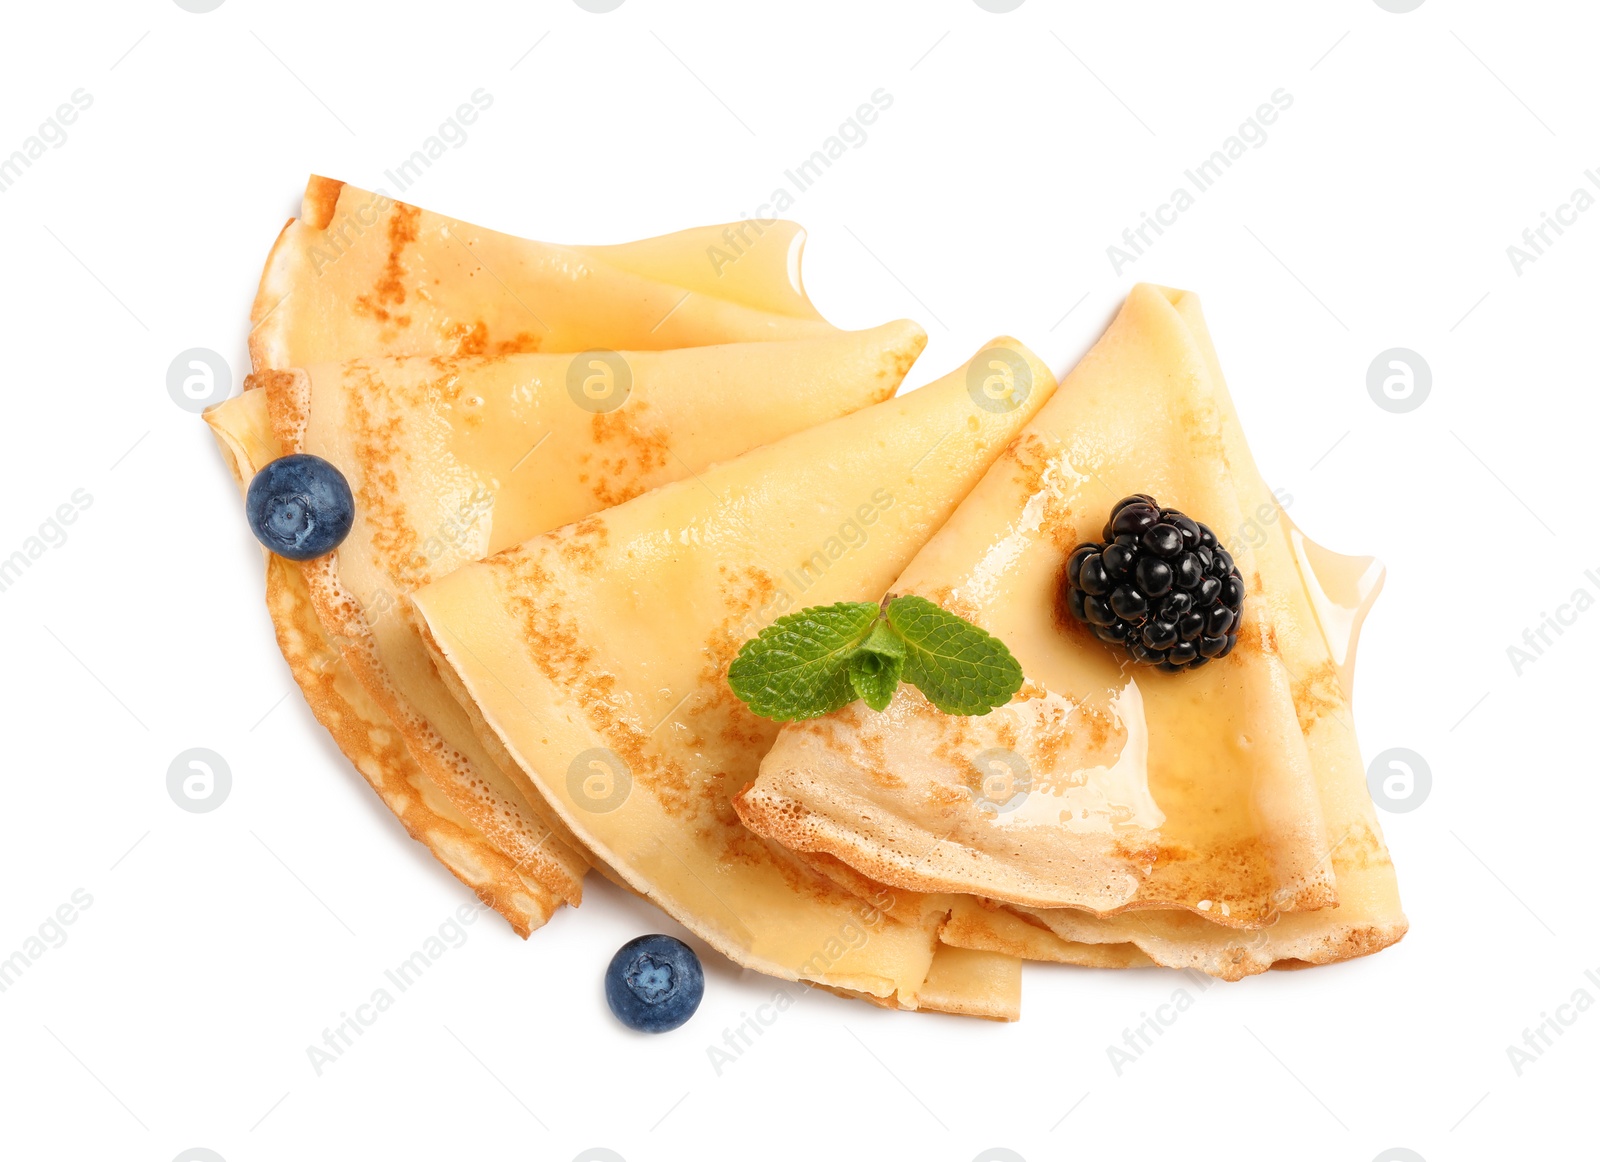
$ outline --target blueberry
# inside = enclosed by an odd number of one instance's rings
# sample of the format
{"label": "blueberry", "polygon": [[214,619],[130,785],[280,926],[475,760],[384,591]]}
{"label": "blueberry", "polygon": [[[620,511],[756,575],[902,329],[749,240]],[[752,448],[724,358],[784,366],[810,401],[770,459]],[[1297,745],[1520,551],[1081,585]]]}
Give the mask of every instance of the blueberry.
{"label": "blueberry", "polygon": [[354,517],[354,500],[346,478],[332,463],[311,454],[293,454],[270,462],[254,476],[246,493],[246,512],[250,528],[259,541],[272,552],[290,560],[305,561],[323,556],[335,549],[349,533]]}
{"label": "blueberry", "polygon": [[697,1009],[704,992],[704,975],[699,959],[690,947],[670,935],[652,934],[629,941],[612,958],[605,976],[606,999],[613,1013],[622,1023],[635,1030],[656,1033],[672,1030],[686,1023]]}

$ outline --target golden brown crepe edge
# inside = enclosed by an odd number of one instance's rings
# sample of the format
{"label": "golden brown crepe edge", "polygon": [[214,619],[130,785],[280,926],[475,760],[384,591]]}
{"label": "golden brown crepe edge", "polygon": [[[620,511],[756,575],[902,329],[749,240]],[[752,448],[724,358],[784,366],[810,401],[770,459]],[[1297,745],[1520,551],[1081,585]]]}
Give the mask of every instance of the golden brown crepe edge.
{"label": "golden brown crepe edge", "polygon": [[[465,819],[451,819],[428,805],[426,775],[416,765],[381,710],[366,697],[318,622],[303,584],[291,564],[266,553],[267,606],[281,652],[314,717],[330,733],[338,747],[410,834],[483,901],[502,915],[524,939],[548,920],[561,902],[540,886],[521,877],[516,863],[498,850]],[[238,485],[245,489],[257,467],[245,447],[211,410],[204,416]]]}
{"label": "golden brown crepe edge", "polygon": [[[454,752],[432,727],[395,689],[380,658],[374,636],[359,603],[343,586],[338,576],[338,549],[322,558],[293,565],[300,573],[311,605],[326,637],[340,653],[344,664],[410,752],[410,760],[486,840],[551,895],[576,907],[582,902],[582,877],[591,861],[570,830],[528,794],[513,776],[512,781],[522,792],[523,803],[492,805],[465,790],[449,765]],[[309,383],[305,370],[263,372],[249,378],[259,388],[264,388],[272,431],[279,447],[289,453],[303,452],[303,437],[308,419]],[[538,838],[500,820],[511,816],[518,806],[526,806],[530,821],[545,828]]]}

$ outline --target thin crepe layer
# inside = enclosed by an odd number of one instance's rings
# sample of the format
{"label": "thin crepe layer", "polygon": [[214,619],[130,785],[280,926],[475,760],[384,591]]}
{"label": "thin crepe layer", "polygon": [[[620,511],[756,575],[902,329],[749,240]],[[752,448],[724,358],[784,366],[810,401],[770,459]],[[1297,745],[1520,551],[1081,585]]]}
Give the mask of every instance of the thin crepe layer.
{"label": "thin crepe layer", "polygon": [[[537,881],[529,878],[457,810],[420,768],[387,716],[358,683],[318,621],[300,570],[292,563],[265,552],[267,601],[279,647],[314,716],[414,839],[426,846],[453,874],[506,919],[524,937],[545,923],[562,901]],[[264,392],[251,392],[210,411],[205,416],[242,491],[259,468],[281,454],[269,426]]]}
{"label": "thin crepe layer", "polygon": [[[306,187],[301,218],[288,221],[271,250],[252,309],[251,359],[256,372],[377,355],[472,355],[602,349],[659,350],[708,344],[814,337],[833,332],[802,292],[799,276],[802,229],[790,222],[705,227],[618,246],[561,246],[527,240],[478,227],[330,179],[313,176]],[[718,262],[713,255],[738,252],[731,262]]]}
{"label": "thin crepe layer", "polygon": [[[1277,504],[1252,458],[1227,390],[1219,391],[1223,435],[1244,510],[1265,528],[1262,547],[1252,554],[1267,593],[1277,596],[1279,627],[1276,645],[1292,679],[1296,712],[1316,773],[1325,831],[1316,851],[1338,885],[1339,907],[1319,912],[1281,915],[1269,926],[1254,932],[1227,931],[1192,916],[1161,912],[1131,913],[1102,922],[1069,909],[1038,910],[1032,915],[1069,941],[1131,941],[1160,963],[1200,970],[1232,980],[1274,967],[1302,967],[1369,955],[1401,940],[1409,927],[1401,907],[1395,873],[1367,787],[1351,710],[1356,634],[1381,585],[1381,571],[1370,558],[1343,557],[1313,544],[1281,511],[1269,522]],[[1188,331],[1215,384],[1223,384],[1220,366],[1195,294],[1160,290]]]}
{"label": "thin crepe layer", "polygon": [[[929,977],[937,929],[882,917],[869,936],[861,936],[861,900],[742,829],[729,798],[752,778],[777,725],[752,715],[727,687],[726,668],[742,643],[781,614],[806,605],[877,598],[1055,387],[1048,369],[1024,351],[1033,385],[1026,399],[1007,412],[969,392],[966,367],[920,390],[799,434],[450,574],[412,594],[440,670],[481,730],[501,744],[589,849],[635,887],[739,964],[774,975],[911,1003]],[[599,768],[610,778],[591,790],[590,774]],[[999,353],[987,348],[975,358],[982,368]]]}
{"label": "thin crepe layer", "polygon": [[574,385],[593,372],[585,355],[370,359],[263,375],[276,438],[286,451],[318,454],[344,471],[356,498],[356,524],[335,554],[301,566],[318,616],[367,693],[384,711],[424,771],[493,844],[558,897],[576,905],[587,863],[578,842],[497,750],[487,749],[442,683],[406,615],[404,600],[411,589],[506,547],[786,435],[892,396],[926,341],[920,326],[903,321],[865,332],[836,332],[824,338],[620,354],[629,386],[620,408],[596,413],[575,402]]}
{"label": "thin crepe layer", "polygon": [[[883,715],[854,703],[834,715],[786,726],[738,808],[749,826],[789,847],[831,853],[874,880],[911,890],[966,893],[1026,907],[1075,907],[1106,915],[1128,908],[1186,907],[1228,926],[1257,927],[1279,913],[1329,907],[1337,898],[1320,849],[1323,829],[1316,783],[1277,639],[1318,629],[1289,619],[1248,559],[1240,561],[1250,594],[1238,648],[1229,657],[1178,675],[1133,669],[1078,623],[1060,617],[1059,596],[1066,557],[1081,542],[1098,540],[1109,506],[1118,496],[1145,491],[1229,536],[1244,523],[1223,432],[1222,390],[1169,301],[1153,288],[1141,287],[1056,395],[893,586],[897,592],[923,595],[979,624],[1009,644],[1028,678],[1013,702],[982,718],[943,715],[905,685]],[[988,789],[996,773],[1009,783],[1002,794]]]}

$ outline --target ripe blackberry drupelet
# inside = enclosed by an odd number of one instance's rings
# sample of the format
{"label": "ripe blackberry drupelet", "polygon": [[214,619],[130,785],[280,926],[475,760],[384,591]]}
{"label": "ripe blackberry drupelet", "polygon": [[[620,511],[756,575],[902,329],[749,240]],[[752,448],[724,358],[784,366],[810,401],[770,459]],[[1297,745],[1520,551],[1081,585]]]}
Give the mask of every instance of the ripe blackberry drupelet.
{"label": "ripe blackberry drupelet", "polygon": [[1089,626],[1096,636],[1139,662],[1170,672],[1200,667],[1213,658],[1225,657],[1236,645],[1245,588],[1232,558],[1210,529],[1173,508],[1162,508],[1153,497],[1139,493],[1117,502],[1103,531],[1104,543],[1084,543],[1075,549],[1068,560],[1065,597],[1071,616]]}

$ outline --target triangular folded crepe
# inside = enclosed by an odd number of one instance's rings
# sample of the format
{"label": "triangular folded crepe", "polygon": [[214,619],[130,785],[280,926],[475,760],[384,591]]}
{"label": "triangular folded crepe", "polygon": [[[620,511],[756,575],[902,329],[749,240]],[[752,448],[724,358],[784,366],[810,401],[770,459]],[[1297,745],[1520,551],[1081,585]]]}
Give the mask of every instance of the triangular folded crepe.
{"label": "triangular folded crepe", "polygon": [[[899,900],[891,911],[951,909],[947,940],[1085,964],[1084,947],[1134,946],[1156,961],[1236,977],[1279,961],[1320,962],[1377,950],[1404,933],[1393,872],[1365,786],[1349,716],[1346,626],[1330,611],[1371,594],[1328,595],[1315,567],[1333,563],[1282,519],[1252,549],[1241,531],[1275,509],[1246,446],[1194,297],[1141,285],[1093,351],[892,587],[938,601],[1008,642],[1028,678],[1014,702],[981,719],[944,716],[906,685],[881,716],[856,703],[828,717],[786,726],[736,807],[750,828],[817,861],[831,858],[865,881],[939,897]],[[1247,581],[1245,617],[1237,648],[1227,657],[1175,676],[1132,666],[1058,609],[1065,560],[1077,544],[1096,539],[1112,502],[1134,492],[1148,492],[1218,530]],[[991,902],[989,911],[955,903],[949,892]],[[1014,921],[992,911],[994,902],[1012,906]],[[984,781],[998,772],[1003,794]]]}
{"label": "triangular folded crepe", "polygon": [[[571,835],[483,749],[457,704],[441,686],[406,617],[404,597],[413,587],[501,548],[790,433],[892,396],[926,339],[920,328],[909,322],[818,339],[609,354],[596,372],[585,355],[370,359],[262,375],[276,450],[319,454],[343,470],[356,496],[357,521],[336,554],[300,566],[316,618],[355,678],[431,783],[519,874],[556,901],[578,903],[586,863]],[[592,399],[582,386],[598,373],[614,395]],[[351,757],[385,769],[385,761],[353,753]]]}
{"label": "triangular folded crepe", "polygon": [[[870,912],[877,922],[863,926],[861,901],[744,830],[729,799],[752,778],[778,727],[750,713],[727,686],[726,667],[743,642],[785,612],[817,604],[877,598],[1055,387],[1052,374],[1011,340],[998,340],[962,369],[917,391],[791,437],[455,572],[412,595],[436,659],[491,746],[503,746],[584,844],[624,879],[738,963],[787,979],[801,979],[908,1007],[955,1007],[946,987],[962,958],[934,963],[935,932]],[[988,1016],[1015,1016],[1015,966],[985,958],[994,969]]]}
{"label": "triangular folded crepe", "polygon": [[[316,617],[299,565],[266,553],[266,598],[280,648],[313,714],[414,839],[424,844],[458,877],[525,936],[546,922],[562,901],[487,840],[479,829],[456,809],[420,767],[386,715],[360,685]],[[242,493],[258,469],[281,454],[267,418],[266,392],[250,390],[205,414]]]}
{"label": "triangular folded crepe", "polygon": [[659,350],[707,344],[813,337],[833,332],[800,289],[799,259],[804,233],[791,222],[705,227],[624,245],[585,247],[551,245],[502,234],[314,175],[305,190],[301,218],[285,225],[269,256],[252,310],[251,358],[256,372],[381,354],[466,355],[589,350],[594,348]]}

